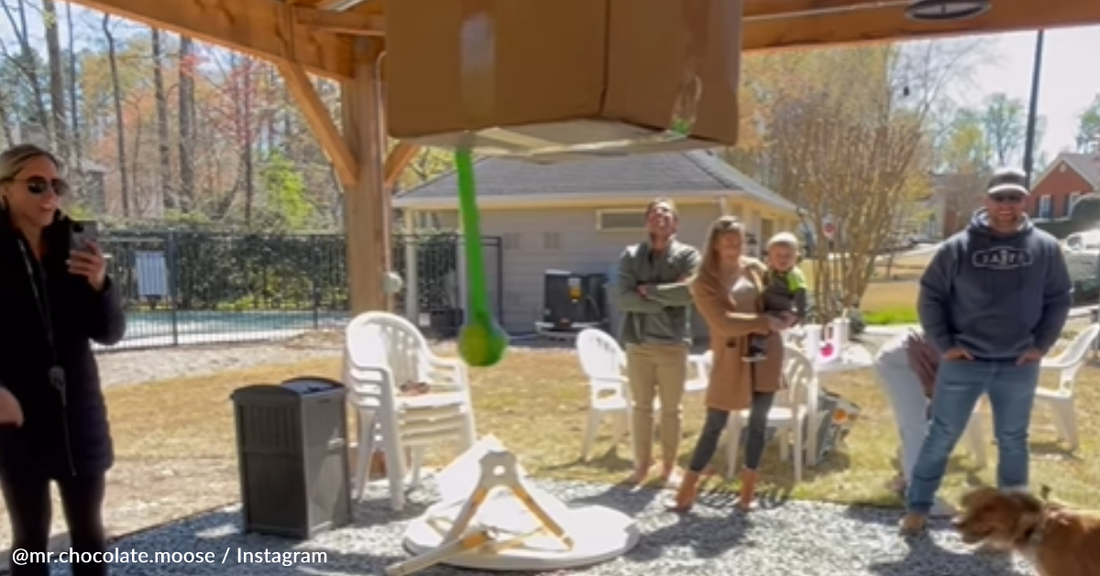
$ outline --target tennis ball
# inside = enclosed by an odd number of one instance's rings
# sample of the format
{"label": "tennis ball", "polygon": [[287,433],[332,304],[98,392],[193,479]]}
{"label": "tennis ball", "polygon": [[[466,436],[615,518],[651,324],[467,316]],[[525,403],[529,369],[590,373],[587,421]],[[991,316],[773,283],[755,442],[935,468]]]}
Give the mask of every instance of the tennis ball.
{"label": "tennis ball", "polygon": [[503,357],[508,345],[508,335],[491,318],[481,319],[474,318],[462,327],[458,339],[458,347],[461,358],[470,366],[477,367],[489,367],[498,363]]}

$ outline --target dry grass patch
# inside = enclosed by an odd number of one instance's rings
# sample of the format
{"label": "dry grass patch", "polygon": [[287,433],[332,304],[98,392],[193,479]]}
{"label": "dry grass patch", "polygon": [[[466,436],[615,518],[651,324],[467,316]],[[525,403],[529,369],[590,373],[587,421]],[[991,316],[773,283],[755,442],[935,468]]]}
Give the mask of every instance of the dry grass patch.
{"label": "dry grass patch", "polygon": [[[905,323],[917,323],[916,309],[919,292],[919,284],[914,281],[900,281],[898,282],[874,282],[869,285],[860,302],[860,308],[868,322],[882,324]],[[890,321],[874,322],[875,317],[885,317],[898,318],[897,322]]]}
{"label": "dry grass patch", "polygon": [[[114,532],[127,532],[239,500],[232,407],[228,396],[238,387],[259,382],[278,382],[295,375],[338,376],[339,360],[320,359],[283,367],[240,370],[209,377],[164,381],[146,385],[115,388],[106,391],[119,460],[109,480],[107,522]],[[600,433],[592,462],[578,462],[587,406],[587,384],[572,352],[556,350],[515,350],[498,367],[470,371],[479,432],[495,434],[519,454],[526,468],[536,476],[613,483],[622,479],[630,470],[627,445],[611,446],[609,422]],[[799,498],[846,503],[897,504],[883,484],[893,475],[896,440],[891,412],[868,370],[827,377],[825,387],[861,405],[863,412],[845,449],[806,473],[804,483],[792,486],[790,466],[779,461],[774,443],[769,449],[762,472],[766,488]],[[1100,506],[1094,480],[1100,477],[1100,368],[1091,364],[1082,369],[1078,381],[1081,448],[1073,455],[1065,454],[1044,426],[1049,423],[1047,412],[1037,411],[1033,437],[1033,484],[1050,484],[1058,498],[1095,508]],[[993,469],[976,470],[960,448],[945,483],[947,497],[956,497],[968,484],[993,482]],[[682,458],[685,462],[701,423],[702,403],[696,396],[686,403]],[[433,464],[443,464],[453,453],[441,450],[431,458]],[[0,522],[0,529],[7,531],[7,522]]]}

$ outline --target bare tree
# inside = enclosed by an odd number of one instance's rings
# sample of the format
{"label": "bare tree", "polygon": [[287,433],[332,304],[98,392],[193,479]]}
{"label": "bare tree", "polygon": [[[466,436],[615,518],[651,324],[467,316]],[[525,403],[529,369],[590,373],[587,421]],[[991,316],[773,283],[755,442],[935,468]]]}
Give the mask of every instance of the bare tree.
{"label": "bare tree", "polygon": [[995,93],[986,97],[980,119],[989,145],[993,153],[993,159],[998,166],[1016,165],[1019,161],[1024,145],[1027,123],[1025,108],[1023,101],[1017,98],[1012,98],[1003,93]]}
{"label": "bare tree", "polygon": [[161,195],[165,208],[174,209],[178,207],[178,200],[175,196],[172,184],[171,161],[171,144],[169,132],[169,112],[167,92],[164,79],[164,56],[161,35],[157,28],[151,26],[151,48],[153,60],[153,72],[154,94],[156,106],[156,117],[158,152],[159,176],[157,185],[161,188]]}
{"label": "bare tree", "polygon": [[[983,53],[980,46],[970,41],[947,43],[922,42],[757,56],[746,61],[746,86],[742,99],[742,144],[725,154],[727,159],[798,206],[803,229],[810,232],[816,317],[824,322],[856,306],[873,276],[878,256],[911,231],[906,225],[923,210],[932,190],[929,181],[939,145],[950,124],[944,117],[951,109],[943,105],[947,88],[966,78]],[[826,229],[833,231],[833,239],[826,238]]]}
{"label": "bare tree", "polygon": [[914,167],[923,136],[918,118],[910,114],[893,114],[881,109],[874,119],[855,119],[843,112],[828,95],[807,95],[800,98],[790,98],[782,104],[781,119],[774,124],[777,156],[782,159],[784,189],[798,201],[804,223],[813,229],[817,238],[824,238],[827,222],[835,227],[832,241],[818,241],[813,253],[815,302],[819,320],[829,320],[843,310],[856,307],[872,276],[877,256],[887,247],[906,206],[923,187],[922,176]]}
{"label": "bare tree", "polygon": [[[52,136],[52,141],[57,148],[58,155],[67,162],[72,162],[70,151],[70,143],[67,131],[65,88],[65,83],[63,69],[64,64],[61,53],[59,21],[55,0],[43,0],[43,19],[47,49],[47,62],[48,66],[50,103],[49,129]],[[75,167],[78,173],[79,167]]]}
{"label": "bare tree", "polygon": [[118,65],[116,43],[112,28],[111,16],[105,13],[102,22],[102,29],[106,39],[111,80],[113,101],[116,124],[116,144],[118,157],[121,186],[121,195],[123,216],[128,219],[131,215],[131,203],[132,197],[131,182],[128,176],[129,166],[127,159],[125,132],[125,118],[123,113],[122,98]]}
{"label": "bare tree", "polygon": [[178,197],[180,201],[177,207],[186,212],[190,211],[195,201],[195,169],[193,156],[195,136],[195,81],[194,44],[193,39],[187,36],[180,36],[178,58],[179,82],[178,107],[178,147],[180,180]]}
{"label": "bare tree", "polygon": [[68,98],[71,123],[71,148],[73,165],[79,178],[80,189],[85,187],[83,148],[81,140],[80,122],[78,104],[77,58],[74,35],[74,22],[72,14],[72,2],[65,2],[68,55],[67,67],[68,75]]}
{"label": "bare tree", "polygon": [[46,129],[48,134],[52,135],[49,131],[50,123],[46,108],[41,82],[39,81],[38,58],[29,37],[26,11],[27,7],[24,0],[18,0],[16,4],[16,10],[14,14],[6,2],[0,3],[14,32],[20,48],[18,57],[13,58],[8,55],[9,61],[14,63],[31,89],[35,117],[31,122]]}

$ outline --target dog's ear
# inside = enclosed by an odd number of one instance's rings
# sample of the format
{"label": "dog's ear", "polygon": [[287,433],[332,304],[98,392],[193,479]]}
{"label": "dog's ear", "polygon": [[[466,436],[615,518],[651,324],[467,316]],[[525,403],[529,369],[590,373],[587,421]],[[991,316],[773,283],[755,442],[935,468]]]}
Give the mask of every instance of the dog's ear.
{"label": "dog's ear", "polygon": [[1014,490],[1005,492],[1012,502],[1022,511],[1029,514],[1041,514],[1044,507],[1044,502],[1034,495],[1027,492]]}
{"label": "dog's ear", "polygon": [[989,487],[983,487],[971,491],[965,494],[962,498],[960,503],[963,509],[974,509],[990,499],[998,495],[998,489]]}

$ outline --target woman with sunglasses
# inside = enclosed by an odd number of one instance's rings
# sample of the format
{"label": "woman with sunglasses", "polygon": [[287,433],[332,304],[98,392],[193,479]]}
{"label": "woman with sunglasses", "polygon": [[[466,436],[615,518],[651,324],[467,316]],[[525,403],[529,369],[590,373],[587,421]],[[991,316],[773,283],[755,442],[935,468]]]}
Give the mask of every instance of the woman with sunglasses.
{"label": "woman with sunglasses", "polygon": [[[84,555],[83,561],[70,563],[73,576],[107,575],[107,565],[91,555],[106,550],[106,537],[102,517],[106,473],[113,463],[113,450],[97,364],[89,343],[115,344],[124,336],[125,320],[118,292],[107,275],[104,255],[92,241],[82,246],[73,246],[72,221],[59,210],[59,203],[69,188],[59,174],[59,162],[49,151],[25,143],[0,152],[0,278],[0,385],[0,421],[4,431],[0,441],[0,483],[13,534],[11,549],[30,553],[47,551],[51,525],[50,482],[57,484],[73,550]],[[9,563],[12,576],[45,576],[50,572],[48,563]]]}

